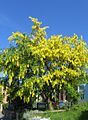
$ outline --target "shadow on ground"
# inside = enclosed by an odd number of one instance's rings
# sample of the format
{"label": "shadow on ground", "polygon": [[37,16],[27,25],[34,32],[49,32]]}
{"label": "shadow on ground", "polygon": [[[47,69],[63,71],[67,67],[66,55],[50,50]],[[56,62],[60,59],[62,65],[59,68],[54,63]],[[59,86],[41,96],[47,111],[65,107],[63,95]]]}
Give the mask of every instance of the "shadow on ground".
{"label": "shadow on ground", "polygon": [[79,120],[88,120],[88,111],[84,111],[81,113],[81,117],[80,115]]}
{"label": "shadow on ground", "polygon": [[1,120],[8,120],[3,117],[1,118],[0,119]]}
{"label": "shadow on ground", "polygon": [[7,119],[3,116],[3,117],[0,118],[0,120],[9,120]]}

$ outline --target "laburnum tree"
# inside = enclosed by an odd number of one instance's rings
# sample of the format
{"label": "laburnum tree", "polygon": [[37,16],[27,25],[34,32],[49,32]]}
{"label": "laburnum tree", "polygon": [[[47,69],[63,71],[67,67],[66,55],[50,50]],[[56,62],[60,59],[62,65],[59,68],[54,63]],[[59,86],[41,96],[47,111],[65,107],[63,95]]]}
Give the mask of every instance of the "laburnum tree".
{"label": "laburnum tree", "polygon": [[37,20],[38,19],[32,18],[30,17],[33,23],[32,30],[31,34],[27,34],[19,32],[12,33],[12,34],[9,38],[10,43],[11,41],[11,47],[4,50],[2,57],[1,63],[3,70],[4,74],[6,75],[8,79],[8,83],[7,84],[9,88],[8,91],[10,96],[10,100],[13,100],[19,97],[25,102],[35,101],[37,95],[39,95],[42,97],[43,101],[45,101],[49,102],[53,100],[53,96],[58,98],[58,95],[60,91],[66,90],[68,94],[71,98],[73,98],[77,97],[77,87],[79,84],[87,82],[85,78],[87,73],[88,61],[88,48],[86,42],[84,42],[83,38],[78,36],[74,34],[74,35],[70,37],[68,36],[63,37],[62,35],[54,35],[49,38],[46,37],[46,28],[48,27],[41,27],[42,23]]}

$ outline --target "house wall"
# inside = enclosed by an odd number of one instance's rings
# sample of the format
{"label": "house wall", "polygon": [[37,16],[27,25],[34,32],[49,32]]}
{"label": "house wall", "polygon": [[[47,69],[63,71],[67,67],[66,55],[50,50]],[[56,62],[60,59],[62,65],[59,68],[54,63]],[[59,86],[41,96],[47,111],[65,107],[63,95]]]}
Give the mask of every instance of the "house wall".
{"label": "house wall", "polygon": [[88,84],[82,84],[78,87],[78,91],[81,95],[80,100],[83,101],[88,101]]}
{"label": "house wall", "polygon": [[84,88],[84,101],[88,101],[88,84],[86,84]]}

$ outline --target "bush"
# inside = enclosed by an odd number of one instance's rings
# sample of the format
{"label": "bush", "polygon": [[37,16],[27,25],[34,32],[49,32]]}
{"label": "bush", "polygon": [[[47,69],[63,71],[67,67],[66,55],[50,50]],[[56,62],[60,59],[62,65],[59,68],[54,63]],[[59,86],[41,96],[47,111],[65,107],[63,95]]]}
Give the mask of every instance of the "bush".
{"label": "bush", "polygon": [[7,109],[9,105],[8,103],[4,104],[3,105],[3,110]]}
{"label": "bush", "polygon": [[83,111],[87,111],[88,109],[88,102],[80,102],[77,104],[73,105],[72,110],[76,110]]}
{"label": "bush", "polygon": [[0,103],[4,102],[3,101],[3,96],[1,92],[0,94]]}

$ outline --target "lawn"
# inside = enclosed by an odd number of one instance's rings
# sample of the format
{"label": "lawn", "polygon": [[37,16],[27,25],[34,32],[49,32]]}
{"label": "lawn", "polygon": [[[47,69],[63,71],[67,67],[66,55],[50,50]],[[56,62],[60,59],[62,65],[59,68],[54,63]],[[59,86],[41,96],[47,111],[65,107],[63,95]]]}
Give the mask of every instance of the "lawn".
{"label": "lawn", "polygon": [[[32,116],[32,117],[37,116],[41,116],[43,118],[50,118],[50,120],[88,120],[88,102],[81,102],[79,103],[74,105],[70,108],[71,109],[66,111],[65,109],[64,111],[62,110],[46,111],[35,111],[37,110],[33,111],[26,111],[25,114],[25,118],[27,116],[29,118]],[[28,120],[28,119],[24,119],[27,120]],[[22,118],[22,115],[21,116]]]}
{"label": "lawn", "polygon": [[52,118],[50,119],[53,120],[88,120],[88,111],[67,111],[65,112],[48,112],[41,115],[42,116],[47,118],[48,117]]}

